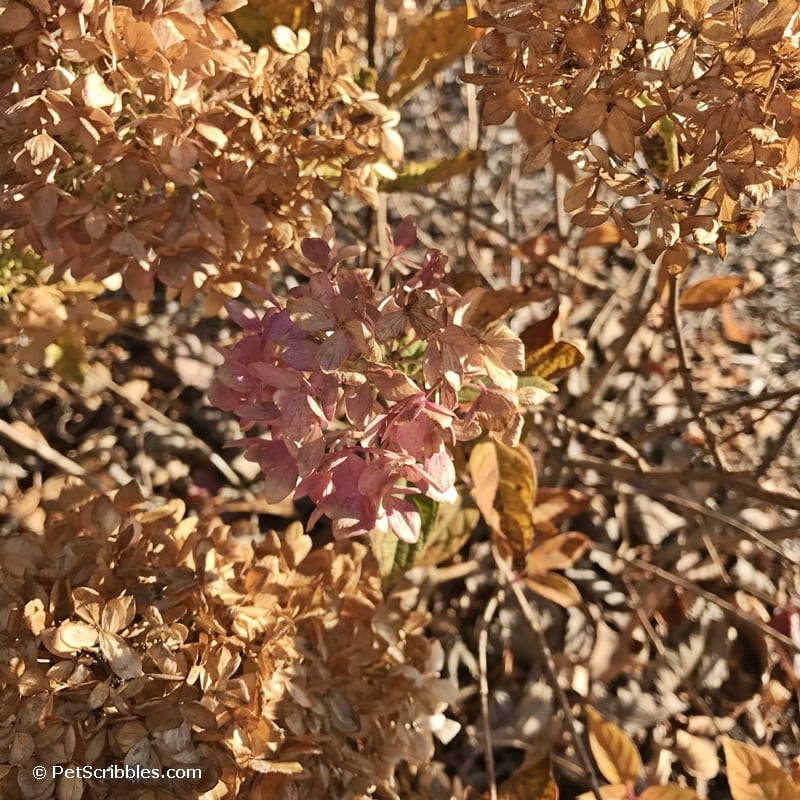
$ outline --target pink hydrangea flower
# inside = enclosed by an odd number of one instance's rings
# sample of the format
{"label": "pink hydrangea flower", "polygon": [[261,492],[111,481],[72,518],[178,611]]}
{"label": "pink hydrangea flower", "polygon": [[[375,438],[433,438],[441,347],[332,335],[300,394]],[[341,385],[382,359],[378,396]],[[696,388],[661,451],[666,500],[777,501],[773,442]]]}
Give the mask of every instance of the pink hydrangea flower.
{"label": "pink hydrangea flower", "polygon": [[324,239],[309,239],[289,262],[308,279],[292,290],[284,302],[266,292],[259,311],[232,300],[226,305],[231,319],[243,329],[242,339],[222,352],[225,359],[209,392],[209,400],[219,408],[235,413],[248,437],[230,444],[246,447],[245,456],[262,466],[267,499],[274,503],[292,494],[307,497],[316,505],[308,526],[327,515],[337,536],[355,535],[374,529],[391,531],[405,541],[417,541],[422,521],[411,498],[423,495],[437,502],[453,502],[457,496],[452,450],[457,440],[473,438],[488,430],[508,441],[518,437],[522,422],[515,400],[516,374],[523,362],[523,344],[505,325],[481,323],[480,293],[473,290],[463,297],[445,282],[446,255],[429,250],[419,262],[409,252],[416,236],[412,220],[403,220],[392,240],[392,257],[376,274],[344,265],[354,249],[338,250]]}

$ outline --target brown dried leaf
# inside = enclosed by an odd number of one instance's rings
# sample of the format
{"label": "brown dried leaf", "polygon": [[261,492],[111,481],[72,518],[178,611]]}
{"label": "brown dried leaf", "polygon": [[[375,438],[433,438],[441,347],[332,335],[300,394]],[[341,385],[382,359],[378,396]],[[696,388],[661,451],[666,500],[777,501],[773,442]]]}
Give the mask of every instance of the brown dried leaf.
{"label": "brown dried leaf", "polygon": [[574,215],[572,219],[574,224],[583,227],[590,228],[602,225],[607,222],[610,212],[609,206],[602,202],[594,202],[590,207],[583,210]]}
{"label": "brown dried leaf", "polygon": [[532,574],[525,577],[525,584],[532,591],[561,606],[567,608],[577,605],[582,602],[582,596],[577,586],[564,576],[557,573],[546,572]]}
{"label": "brown dried leaf", "polygon": [[603,129],[611,151],[627,161],[633,157],[636,147],[635,137],[639,130],[639,123],[633,119],[619,106],[615,105],[611,110],[608,115]]}
{"label": "brown dried leaf", "polygon": [[589,546],[590,542],[589,538],[583,534],[576,532],[569,532],[552,536],[534,547],[528,555],[526,562],[526,573],[530,575],[541,572],[566,569],[573,565]]}
{"label": "brown dried leaf", "polygon": [[490,528],[509,541],[516,560],[521,561],[526,555],[534,535],[532,512],[536,488],[536,475],[532,457],[524,446],[511,447],[496,441],[484,441],[476,444],[470,456],[470,471],[473,482],[473,495],[480,510]]}
{"label": "brown dried leaf", "polygon": [[23,30],[29,23],[33,21],[33,15],[31,11],[23,5],[15,0],[11,0],[0,12],[0,34],[12,34]]}
{"label": "brown dried leaf", "polygon": [[624,223],[624,218],[617,214],[616,216],[611,212],[616,224],[608,222],[601,225],[586,232],[582,237],[580,243],[580,247],[615,247],[621,243],[623,236],[618,220],[618,216]]}
{"label": "brown dried leaf", "polygon": [[603,45],[603,35],[597,27],[586,22],[581,21],[569,27],[563,39],[563,45],[574,52],[582,66],[589,66],[596,62]]}
{"label": "brown dried leaf", "polygon": [[639,796],[639,800],[701,800],[697,793],[692,790],[672,785],[665,785],[663,786],[653,786],[649,787]]}
{"label": "brown dried leaf", "polygon": [[597,180],[593,175],[580,180],[575,183],[565,192],[562,204],[565,211],[572,212],[585,207],[589,198],[593,196],[595,190],[597,185]]}
{"label": "brown dried leaf", "polygon": [[46,625],[46,614],[43,602],[39,599],[35,599],[27,602],[24,608],[23,617],[28,628],[37,637],[44,629]]}
{"label": "brown dried leaf", "polygon": [[712,308],[718,307],[743,295],[743,290],[746,284],[746,278],[737,276],[721,276],[704,280],[685,288],[680,294],[680,305],[684,310],[693,311],[700,311]]}
{"label": "brown dried leaf", "polygon": [[467,4],[462,4],[448,10],[436,12],[421,19],[406,38],[404,50],[383,94],[394,106],[399,106],[433,76],[469,52],[477,33],[467,25]]}
{"label": "brown dried leaf", "polygon": [[775,754],[763,748],[757,748],[727,737],[721,737],[725,758],[728,783],[733,800],[798,800],[800,796],[800,788],[789,777]]}
{"label": "brown dried leaf", "polygon": [[122,595],[108,601],[103,609],[101,616],[101,626],[103,630],[112,633],[116,633],[125,629],[130,625],[134,618],[136,611],[136,605],[133,597],[126,595]]}
{"label": "brown dried leaf", "polygon": [[83,586],[74,588],[71,594],[74,608],[77,615],[86,622],[95,626],[99,626],[104,601],[101,595],[95,590],[89,587]]}
{"label": "brown dried leaf", "polygon": [[85,649],[92,648],[97,644],[98,632],[95,626],[81,622],[66,620],[56,629],[51,641],[47,645],[48,649],[57,654],[66,655]]}
{"label": "brown dried leaf", "polygon": [[310,43],[310,33],[307,29],[301,28],[296,32],[286,25],[276,25],[272,31],[272,36],[278,48],[287,53],[292,55],[296,55],[305,51]]}
{"label": "brown dried leaf", "polygon": [[535,504],[533,513],[534,525],[538,535],[549,536],[555,535],[558,531],[556,526],[586,510],[590,502],[590,497],[579,490],[548,487],[540,487],[537,491]]}
{"label": "brown dried leaf", "polygon": [[747,28],[746,33],[746,38],[751,47],[755,49],[763,48],[778,41],[782,36],[792,16],[797,13],[797,5],[795,0],[774,0],[761,7],[760,12]]}
{"label": "brown dried leaf", "polygon": [[461,305],[464,309],[461,322],[481,331],[491,324],[504,319],[521,309],[534,304],[545,302],[553,297],[553,289],[549,286],[535,285],[528,288],[510,287],[495,290],[478,287],[471,289],[462,296]]}
{"label": "brown dried leaf", "polygon": [[670,4],[669,0],[648,0],[646,5],[644,25],[644,34],[647,41],[651,44],[657,44],[663,42],[667,35],[670,17]]}
{"label": "brown dried leaf", "polygon": [[695,37],[690,36],[678,46],[669,63],[668,73],[670,86],[674,88],[682,85],[689,79],[692,74],[695,62],[696,50],[696,42]]}
{"label": "brown dried leaf", "polygon": [[556,133],[568,141],[578,141],[586,139],[599,129],[606,117],[608,104],[606,99],[587,102],[560,119],[556,127]]}
{"label": "brown dried leaf", "polygon": [[48,183],[32,195],[31,200],[31,221],[38,227],[43,228],[49,224],[55,217],[58,205],[58,189],[54,184]]}
{"label": "brown dried leaf", "polygon": [[32,137],[25,142],[25,148],[28,152],[31,158],[31,164],[36,165],[41,164],[52,156],[57,142],[46,132],[42,132]]}
{"label": "brown dried leaf", "polygon": [[99,631],[99,643],[100,649],[114,673],[123,680],[129,680],[139,677],[143,674],[142,663],[142,658],[140,654],[132,650],[130,646],[118,634]]}
{"label": "brown dried leaf", "polygon": [[113,104],[117,97],[116,93],[109,89],[101,76],[95,72],[91,72],[75,83],[74,88],[79,90],[81,94],[81,98],[86,105],[90,107],[101,108],[109,107]]}
{"label": "brown dried leaf", "polygon": [[749,345],[756,338],[757,332],[754,326],[739,320],[730,305],[724,304],[721,308],[721,313],[722,333],[726,340],[738,344]]}
{"label": "brown dried leaf", "polygon": [[[631,796],[631,789],[627,785],[621,784],[600,786],[600,794],[601,800],[630,800]],[[586,792],[578,796],[576,800],[596,800],[596,795],[592,792]]]}

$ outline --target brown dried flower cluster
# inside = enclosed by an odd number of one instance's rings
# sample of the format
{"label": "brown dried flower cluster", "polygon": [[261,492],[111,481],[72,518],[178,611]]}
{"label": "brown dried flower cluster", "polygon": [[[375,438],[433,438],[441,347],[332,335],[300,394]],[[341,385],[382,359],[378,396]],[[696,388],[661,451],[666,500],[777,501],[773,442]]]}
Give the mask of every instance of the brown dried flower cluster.
{"label": "brown dried flower cluster", "polygon": [[[77,487],[54,490],[45,485],[43,534],[24,533],[0,539],[0,762],[0,795],[9,799],[107,797],[155,800],[162,798],[369,798],[378,786],[382,797],[393,797],[394,771],[402,761],[425,762],[433,756],[432,731],[453,695],[451,683],[439,677],[442,650],[423,633],[424,616],[409,609],[410,594],[383,596],[376,563],[364,546],[351,540],[315,550],[296,522],[280,536],[272,531],[255,543],[235,539],[220,521],[185,517],[182,502],[144,503],[132,486],[110,496],[91,496]],[[114,765],[135,769],[201,768],[203,778],[132,782],[93,776],[35,780],[33,765],[102,768]]]}
{"label": "brown dried flower cluster", "polygon": [[484,123],[499,124],[516,111],[518,127],[529,149],[528,166],[534,170],[549,162],[554,152],[562,153],[579,171],[564,203],[578,225],[591,227],[612,219],[631,246],[638,242],[636,226],[649,220],[648,254],[654,259],[666,252],[666,263],[685,266],[691,249],[706,250],[716,244],[723,255],[727,232],[748,233],[756,221],[748,210],[800,178],[800,57],[796,0],[721,0],[647,0],[515,2],[492,1],[473,24],[489,30],[478,45],[478,53],[492,74],[464,76],[481,87]]}
{"label": "brown dried flower cluster", "polygon": [[236,296],[245,280],[267,285],[273,257],[331,221],[325,202],[333,187],[376,204],[379,173],[402,156],[402,141],[394,129],[398,116],[355,82],[352,49],[326,50],[314,61],[307,51],[308,36],[279,27],[274,35],[278,48],[263,47],[256,53],[243,43],[221,13],[242,3],[218,3],[208,14],[193,0],[139,0],[123,5],[93,0],[38,1],[26,4],[12,0],[0,9],[0,227],[14,231],[18,247],[30,246],[56,267],[55,278],[67,271],[77,278],[123,272],[126,287],[137,300],[151,297],[155,278],[183,293],[185,301],[201,288]]}

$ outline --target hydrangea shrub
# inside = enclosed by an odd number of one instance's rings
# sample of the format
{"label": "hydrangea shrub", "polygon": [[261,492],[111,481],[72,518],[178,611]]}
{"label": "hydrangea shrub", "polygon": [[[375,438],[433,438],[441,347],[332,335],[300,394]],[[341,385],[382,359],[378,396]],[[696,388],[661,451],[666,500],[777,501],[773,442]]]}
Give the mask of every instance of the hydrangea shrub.
{"label": "hydrangea shrub", "polygon": [[359,252],[352,247],[339,250],[325,239],[306,239],[292,265],[308,279],[282,299],[262,290],[263,308],[254,310],[233,299],[226,304],[231,317],[244,331],[244,336],[228,350],[208,395],[213,404],[238,415],[243,431],[257,433],[232,443],[247,447],[246,457],[262,465],[267,499],[276,503],[293,492],[295,498],[308,497],[316,505],[308,526],[324,515],[330,518],[337,537],[375,530],[391,531],[404,541],[415,542],[420,533],[420,517],[412,498],[419,495],[446,503],[456,499],[453,446],[490,430],[508,444],[517,442],[522,425],[520,384],[516,372],[524,368],[524,343],[490,309],[491,291],[477,286],[462,294],[446,281],[446,255],[433,249],[417,260],[408,253],[415,239],[414,221],[407,217],[394,234],[392,256],[380,269],[361,269],[345,263]]}

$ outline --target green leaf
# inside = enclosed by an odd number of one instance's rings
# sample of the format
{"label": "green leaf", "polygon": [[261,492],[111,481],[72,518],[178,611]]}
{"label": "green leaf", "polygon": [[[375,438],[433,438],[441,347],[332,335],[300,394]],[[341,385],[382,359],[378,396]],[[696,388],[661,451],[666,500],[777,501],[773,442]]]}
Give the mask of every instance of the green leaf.
{"label": "green leaf", "polygon": [[373,531],[370,535],[372,550],[379,562],[381,575],[387,588],[393,585],[412,567],[420,565],[432,566],[442,562],[457,552],[463,545],[479,521],[480,515],[476,508],[461,498],[452,504],[440,504],[427,497],[418,495],[409,498],[421,515],[421,532],[419,540],[412,544],[401,541],[390,532]]}

